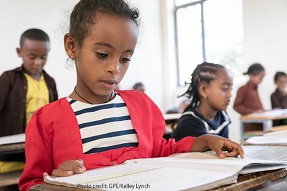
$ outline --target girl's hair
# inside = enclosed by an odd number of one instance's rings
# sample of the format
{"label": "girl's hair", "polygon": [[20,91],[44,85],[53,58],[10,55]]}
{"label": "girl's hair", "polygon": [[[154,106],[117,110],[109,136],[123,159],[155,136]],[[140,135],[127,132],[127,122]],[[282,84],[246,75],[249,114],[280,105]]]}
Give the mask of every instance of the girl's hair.
{"label": "girl's hair", "polygon": [[248,72],[243,73],[243,75],[251,74],[252,75],[256,75],[263,71],[265,71],[264,67],[260,64],[259,63],[255,63],[251,65],[250,65],[247,71]]}
{"label": "girl's hair", "polygon": [[274,82],[276,83],[277,80],[281,77],[287,77],[286,73],[281,71],[280,71],[276,72],[276,73],[274,77]]}
{"label": "girl's hair", "polygon": [[130,8],[128,4],[123,0],[81,0],[74,8],[70,16],[70,28],[69,32],[72,38],[74,38],[79,46],[81,47],[83,39],[90,33],[90,25],[95,24],[97,21],[96,17],[98,13],[104,13],[116,15],[122,17],[126,19],[130,19],[135,22],[137,26],[139,25],[138,16],[139,18],[139,13],[138,9],[134,8]]}
{"label": "girl's hair", "polygon": [[198,89],[200,84],[204,82],[208,84],[214,79],[217,78],[217,73],[219,69],[225,69],[225,67],[221,65],[212,63],[204,62],[203,63],[198,65],[194,70],[190,77],[189,76],[190,82],[185,82],[185,84],[190,84],[187,90],[184,94],[180,95],[179,97],[185,96],[189,98],[190,99],[191,97],[191,102],[187,107],[185,110],[186,111],[191,108],[198,106],[200,103],[200,97]]}

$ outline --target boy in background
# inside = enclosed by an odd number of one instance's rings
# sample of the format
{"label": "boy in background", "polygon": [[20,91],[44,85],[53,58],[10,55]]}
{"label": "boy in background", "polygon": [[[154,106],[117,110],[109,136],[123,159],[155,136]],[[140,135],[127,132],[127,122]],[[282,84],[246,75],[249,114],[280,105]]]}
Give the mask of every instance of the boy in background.
{"label": "boy in background", "polygon": [[[50,48],[50,40],[47,34],[43,31],[39,29],[29,29],[22,34],[20,40],[20,48],[16,49],[18,56],[22,58],[23,62],[21,66],[9,71],[5,71],[0,77],[0,137],[5,136],[23,133],[25,132],[26,126],[34,112],[40,107],[50,102],[57,100],[58,96],[56,88],[55,80],[46,73],[42,68],[45,66]],[[24,152],[19,154],[15,154],[0,156],[0,173],[23,169],[25,158]]]}

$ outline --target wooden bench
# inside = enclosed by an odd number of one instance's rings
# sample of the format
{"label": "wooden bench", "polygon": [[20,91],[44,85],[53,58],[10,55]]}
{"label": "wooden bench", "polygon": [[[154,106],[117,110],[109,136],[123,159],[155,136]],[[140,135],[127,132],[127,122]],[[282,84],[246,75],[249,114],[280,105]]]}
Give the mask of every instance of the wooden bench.
{"label": "wooden bench", "polygon": [[22,173],[22,171],[12,171],[14,172],[0,173],[0,187],[7,186],[11,185],[18,184],[18,182]]}

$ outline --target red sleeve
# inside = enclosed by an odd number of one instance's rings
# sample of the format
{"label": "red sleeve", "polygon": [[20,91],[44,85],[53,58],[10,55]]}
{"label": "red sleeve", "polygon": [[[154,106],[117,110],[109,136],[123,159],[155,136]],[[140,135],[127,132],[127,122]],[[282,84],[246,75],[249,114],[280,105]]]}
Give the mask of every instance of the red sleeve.
{"label": "red sleeve", "polygon": [[53,159],[51,158],[52,154],[52,149],[51,140],[43,125],[41,117],[42,109],[39,109],[33,116],[30,121],[26,129],[25,136],[25,149],[26,161],[24,170],[21,177],[19,181],[19,187],[21,191],[25,191],[29,189],[32,185],[42,183],[43,181],[43,172],[51,173],[51,169],[54,169]]}
{"label": "red sleeve", "polygon": [[234,101],[233,108],[236,111],[240,114],[242,115],[246,115],[251,113],[254,111],[250,109],[249,109],[244,105],[244,101],[246,94],[246,88],[243,86],[238,89],[236,97]]}

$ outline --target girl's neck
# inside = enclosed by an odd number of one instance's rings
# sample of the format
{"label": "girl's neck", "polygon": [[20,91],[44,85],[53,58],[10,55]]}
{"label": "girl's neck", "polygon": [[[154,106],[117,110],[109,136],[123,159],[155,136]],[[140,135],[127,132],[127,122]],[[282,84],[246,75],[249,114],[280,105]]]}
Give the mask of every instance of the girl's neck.
{"label": "girl's neck", "polygon": [[91,104],[99,104],[106,103],[110,101],[115,97],[116,94],[113,90],[110,94],[108,98],[104,98],[104,100],[93,100],[83,96],[81,93],[80,94],[78,90],[75,86],[73,93],[70,96],[71,99],[79,100],[80,101]]}
{"label": "girl's neck", "polygon": [[196,109],[197,112],[207,119],[211,120],[215,120],[214,119],[216,115],[217,111],[210,108],[208,108],[202,105],[199,105]]}

